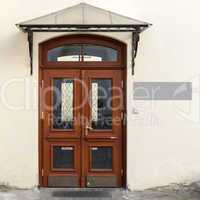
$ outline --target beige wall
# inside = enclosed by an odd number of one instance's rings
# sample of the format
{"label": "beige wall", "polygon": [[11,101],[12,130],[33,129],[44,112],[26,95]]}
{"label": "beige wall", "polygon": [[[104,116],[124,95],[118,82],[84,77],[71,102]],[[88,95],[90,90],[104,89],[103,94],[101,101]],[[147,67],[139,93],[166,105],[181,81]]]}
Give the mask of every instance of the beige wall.
{"label": "beige wall", "polygon": [[[127,0],[116,3],[116,0],[104,1],[100,0],[86,1],[86,2],[130,16],[150,22],[155,25],[141,35],[139,52],[136,62],[135,76],[131,77],[131,67],[130,34],[116,33],[111,36],[122,40],[128,44],[128,150],[128,184],[130,189],[141,189],[178,182],[194,181],[200,179],[200,160],[199,156],[200,148],[199,85],[200,81],[199,54],[200,17],[198,1],[187,1],[175,0],[163,1]],[[30,188],[38,185],[38,130],[37,91],[38,43],[51,37],[55,37],[55,33],[38,33],[34,35],[34,76],[29,76],[29,66],[27,40],[26,35],[18,31],[13,24],[73,5],[80,1],[64,0],[57,1],[49,0],[36,0],[32,1],[16,0],[4,2],[0,9],[0,22],[1,26],[0,33],[0,115],[0,184],[7,184],[23,188]],[[193,93],[193,98],[192,102],[182,101],[158,101],[154,102],[146,101],[133,101],[132,87],[134,81],[192,81],[196,87]],[[139,114],[133,114],[133,108],[137,110]]]}

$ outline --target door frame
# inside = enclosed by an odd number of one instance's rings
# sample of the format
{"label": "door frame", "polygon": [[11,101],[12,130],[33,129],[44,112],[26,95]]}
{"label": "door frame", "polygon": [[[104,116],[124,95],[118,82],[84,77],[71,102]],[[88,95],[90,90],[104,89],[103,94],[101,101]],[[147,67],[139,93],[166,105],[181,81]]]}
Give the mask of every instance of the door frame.
{"label": "door frame", "polygon": [[[39,180],[39,187],[43,187],[43,157],[43,112],[41,96],[42,92],[43,84],[43,74],[46,69],[56,69],[60,70],[69,69],[79,69],[90,70],[95,64],[95,69],[100,70],[110,69],[116,70],[121,70],[123,74],[123,101],[124,103],[122,129],[122,167],[123,165],[122,186],[123,188],[127,188],[127,121],[127,63],[127,48],[126,44],[122,42],[112,38],[106,36],[102,36],[91,34],[75,34],[69,35],[62,36],[48,40],[39,44],[39,58],[38,56],[39,61],[38,72],[39,72],[38,79],[38,112],[38,151],[39,159],[38,157]],[[113,44],[118,49],[120,53],[119,62],[110,64],[106,62],[101,64],[94,62],[88,62],[80,63],[68,62],[69,65],[65,64],[59,66],[51,65],[44,61],[44,52],[46,52],[46,45],[56,43],[54,44],[62,43],[62,41],[73,41],[77,41],[90,43],[96,44],[96,43],[109,46],[110,44],[111,48]]]}

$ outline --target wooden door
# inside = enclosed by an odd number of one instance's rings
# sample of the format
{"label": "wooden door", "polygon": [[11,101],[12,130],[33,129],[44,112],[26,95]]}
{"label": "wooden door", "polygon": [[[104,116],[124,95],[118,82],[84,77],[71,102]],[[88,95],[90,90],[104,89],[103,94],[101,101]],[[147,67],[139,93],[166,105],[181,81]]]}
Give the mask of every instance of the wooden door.
{"label": "wooden door", "polygon": [[86,86],[86,90],[83,90],[83,99],[88,99],[83,107],[84,125],[82,128],[83,138],[83,149],[84,149],[82,157],[84,158],[83,163],[82,173],[86,179],[86,187],[120,187],[122,183],[121,177],[122,161],[122,122],[121,115],[123,104],[122,99],[121,76],[121,72],[116,70],[89,70],[87,71],[82,71],[83,82],[84,82]]}
{"label": "wooden door", "polygon": [[42,104],[41,113],[43,121],[42,130],[42,145],[43,149],[42,164],[42,178],[43,186],[50,187],[122,187],[122,181],[122,113],[123,109],[122,74],[121,70],[52,70],[43,70],[43,87],[41,95],[41,100]]}

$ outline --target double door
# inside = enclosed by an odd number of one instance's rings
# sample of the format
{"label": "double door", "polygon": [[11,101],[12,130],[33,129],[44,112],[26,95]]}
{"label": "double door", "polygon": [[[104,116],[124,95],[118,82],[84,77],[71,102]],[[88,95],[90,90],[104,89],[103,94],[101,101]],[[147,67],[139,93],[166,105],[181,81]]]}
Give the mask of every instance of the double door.
{"label": "double door", "polygon": [[122,141],[123,133],[122,129],[123,103],[122,70],[62,70],[47,69],[43,71],[43,83],[40,100],[41,104],[41,147],[42,151],[41,166],[41,175],[42,185],[46,187],[122,187],[123,168],[122,159]]}

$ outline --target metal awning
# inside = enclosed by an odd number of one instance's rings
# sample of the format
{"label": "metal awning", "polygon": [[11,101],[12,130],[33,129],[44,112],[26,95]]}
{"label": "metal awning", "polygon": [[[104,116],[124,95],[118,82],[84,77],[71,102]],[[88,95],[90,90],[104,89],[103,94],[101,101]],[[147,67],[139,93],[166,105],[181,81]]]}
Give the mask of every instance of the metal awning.
{"label": "metal awning", "polygon": [[31,75],[32,73],[32,59],[33,37],[33,32],[132,32],[132,42],[133,60],[132,64],[134,70],[134,60],[136,56],[137,52],[137,48],[139,39],[139,34],[152,24],[135,19],[131,18],[109,11],[100,8],[84,3],[79,4],[41,17],[30,20],[16,24],[17,27],[24,32],[28,32],[29,51],[30,55]]}

